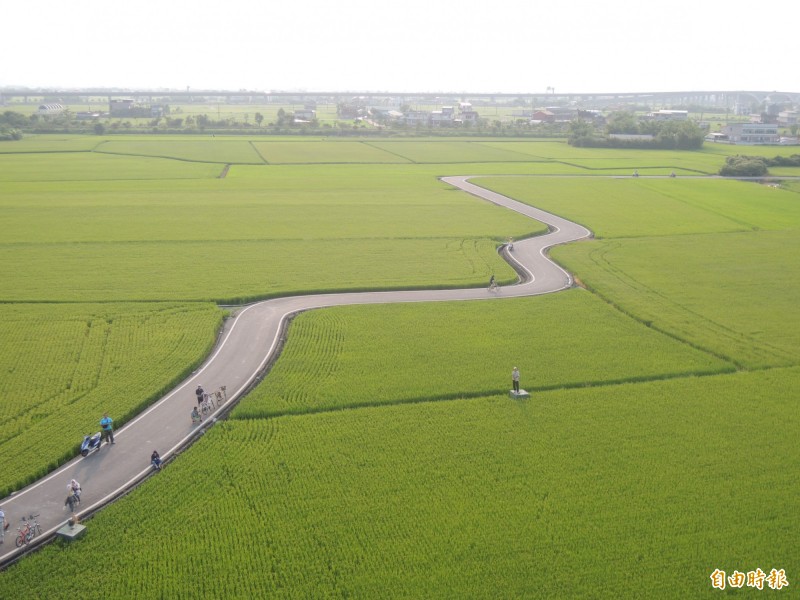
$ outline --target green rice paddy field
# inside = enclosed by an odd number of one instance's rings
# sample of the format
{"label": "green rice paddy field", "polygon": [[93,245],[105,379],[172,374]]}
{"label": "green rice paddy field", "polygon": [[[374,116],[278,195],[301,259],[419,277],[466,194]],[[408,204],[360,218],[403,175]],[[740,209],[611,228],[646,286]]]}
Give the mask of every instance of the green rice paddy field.
{"label": "green rice paddy field", "polygon": [[[555,295],[507,301],[334,308],[305,313],[293,320],[285,350],[267,378],[219,425],[156,477],[94,517],[87,537],[72,545],[51,544],[0,573],[0,598],[24,594],[34,577],[40,597],[70,598],[76,589],[102,589],[107,597],[665,598],[711,597],[711,572],[784,569],[792,591],[800,568],[798,553],[800,318],[797,310],[800,201],[794,182],[777,188],[704,178],[647,179],[584,177],[599,174],[715,173],[725,158],[717,146],[690,153],[574,149],[557,142],[502,141],[326,142],[157,138],[26,138],[15,152],[0,144],[0,281],[2,347],[0,447],[3,486],[10,488],[58,463],[74,449],[74,430],[96,420],[99,399],[113,399],[115,410],[130,416],[203,357],[223,314],[209,302],[333,289],[482,286],[491,271],[507,282],[514,276],[492,250],[505,238],[540,234],[544,227],[450,189],[435,178],[452,174],[485,175],[475,182],[582,223],[595,231],[598,239],[555,248],[553,257],[574,272],[584,287]],[[513,364],[533,398],[515,403],[504,396]],[[21,433],[46,441],[14,463]],[[771,594],[766,590],[730,589],[733,596]],[[155,382],[140,376],[158,365]],[[120,390],[134,385],[134,399]],[[583,177],[519,177],[570,174]]]}

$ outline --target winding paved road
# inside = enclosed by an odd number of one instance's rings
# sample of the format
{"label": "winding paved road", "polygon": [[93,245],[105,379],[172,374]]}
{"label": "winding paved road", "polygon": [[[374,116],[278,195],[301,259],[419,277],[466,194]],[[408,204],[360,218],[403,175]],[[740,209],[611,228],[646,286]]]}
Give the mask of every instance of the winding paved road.
{"label": "winding paved road", "polygon": [[[519,284],[502,288],[497,294],[484,288],[353,293],[301,296],[274,299],[247,306],[227,322],[214,352],[196,372],[171,392],[115,433],[116,445],[106,447],[85,458],[79,456],[44,478],[2,501],[0,505],[12,525],[0,547],[0,565],[13,561],[25,550],[35,547],[53,536],[69,517],[63,509],[67,483],[74,477],[83,487],[82,503],[77,514],[84,518],[135,485],[150,474],[149,457],[153,449],[158,449],[163,458],[168,458],[211,425],[219,413],[229,408],[253,385],[268,363],[276,358],[287,319],[295,313],[310,309],[342,305],[469,300],[480,300],[537,295],[567,289],[574,282],[569,274],[546,257],[545,250],[552,246],[589,237],[590,231],[577,224],[472,184],[469,176],[442,177],[447,183],[473,195],[547,224],[551,230],[548,234],[516,242],[511,260],[518,271],[525,274]],[[196,403],[193,391],[199,382],[207,391],[227,386],[228,400],[212,417],[199,426],[191,425],[189,413]],[[15,548],[14,538],[20,518],[31,513],[38,514],[43,533],[21,550]]]}

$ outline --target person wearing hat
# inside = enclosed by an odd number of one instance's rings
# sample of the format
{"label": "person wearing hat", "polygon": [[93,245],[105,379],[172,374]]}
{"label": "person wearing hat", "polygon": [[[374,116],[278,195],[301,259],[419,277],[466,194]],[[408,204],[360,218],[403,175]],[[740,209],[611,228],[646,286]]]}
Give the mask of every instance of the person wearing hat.
{"label": "person wearing hat", "polygon": [[514,392],[518,394],[519,392],[519,382],[520,374],[518,368],[515,366],[512,371],[512,383]]}

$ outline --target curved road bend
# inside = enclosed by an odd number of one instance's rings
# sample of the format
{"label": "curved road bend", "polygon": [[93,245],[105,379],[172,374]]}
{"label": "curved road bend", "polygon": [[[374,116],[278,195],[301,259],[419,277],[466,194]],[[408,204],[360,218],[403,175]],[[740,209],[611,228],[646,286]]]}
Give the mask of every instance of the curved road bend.
{"label": "curved road bend", "polygon": [[[572,277],[545,256],[545,250],[552,246],[581,239],[591,235],[589,230],[572,222],[469,183],[470,176],[442,177],[444,182],[478,197],[547,224],[551,229],[549,234],[515,242],[513,256],[518,268],[529,275],[523,283],[506,287],[498,294],[488,292],[486,288],[349,293],[288,297],[264,301],[245,307],[226,325],[220,342],[212,354],[196,372],[171,392],[115,433],[116,445],[105,445],[97,452],[85,458],[79,456],[42,479],[0,502],[11,525],[0,548],[0,566],[14,559],[24,551],[15,548],[16,529],[23,515],[38,514],[42,532],[27,548],[33,547],[53,536],[69,517],[63,510],[67,484],[73,477],[83,485],[82,503],[76,514],[86,516],[136,484],[150,473],[149,456],[155,448],[165,460],[207,427],[208,419],[200,426],[193,426],[188,415],[196,403],[194,390],[199,382],[208,391],[227,386],[228,398],[223,408],[227,408],[245,392],[277,351],[283,322],[292,314],[309,309],[342,305],[469,300],[537,295],[561,290],[572,286]],[[88,432],[76,432],[76,439]]]}

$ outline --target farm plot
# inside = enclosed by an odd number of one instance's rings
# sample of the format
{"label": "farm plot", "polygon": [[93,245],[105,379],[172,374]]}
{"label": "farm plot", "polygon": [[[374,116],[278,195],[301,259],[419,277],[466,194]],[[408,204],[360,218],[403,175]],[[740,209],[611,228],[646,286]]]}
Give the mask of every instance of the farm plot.
{"label": "farm plot", "polygon": [[101,299],[106,300],[222,299],[261,298],[287,293],[349,289],[483,285],[492,271],[508,282],[514,273],[495,253],[496,245],[510,235],[517,237],[545,230],[543,225],[453,190],[427,173],[420,175],[406,166],[346,166],[259,167],[257,176],[212,181],[126,182],[59,184],[6,184],[2,189],[14,192],[0,196],[0,226],[11,233],[0,247],[0,272],[6,283],[0,297],[14,301]]}
{"label": "farm plot", "polygon": [[[714,570],[785,569],[791,583],[798,566],[794,532],[800,527],[795,480],[786,465],[797,464],[800,422],[782,392],[800,373],[795,369],[543,393],[531,402],[515,403],[504,397],[339,411],[311,416],[242,421],[234,418],[212,430],[155,479],[94,517],[89,534],[77,545],[50,545],[0,574],[0,591],[5,598],[25,594],[35,576],[39,595],[65,599],[75,588],[122,590],[135,597],[407,597],[502,598],[521,597],[704,597],[710,593],[709,574]],[[757,409],[758,423],[730,416],[753,413],[753,396],[765,397]]]}
{"label": "farm plot", "polygon": [[263,164],[263,160],[250,142],[243,140],[177,140],[173,139],[157,140],[133,140],[127,139],[123,141],[107,141],[95,147],[95,152],[118,154],[159,157],[195,162],[255,164]]}
{"label": "farm plot", "polygon": [[8,182],[38,182],[91,181],[214,178],[220,174],[220,165],[183,162],[154,158],[112,155],[84,152],[71,152],[67,153],[38,153],[0,154],[0,184]]}
{"label": "farm plot", "polygon": [[[734,366],[645,327],[580,289],[556,295],[489,303],[475,302],[332,308],[300,315],[292,324],[286,349],[266,380],[233,414],[239,418],[254,418],[286,413],[314,412],[354,406],[491,395],[510,388],[510,369],[516,364],[524,374],[523,387],[532,393],[555,387],[578,387],[603,383],[730,371]],[[397,328],[386,324],[413,323],[413,327]]]}
{"label": "farm plot", "polygon": [[238,303],[282,295],[372,289],[446,288],[483,286],[493,271],[500,281],[508,283],[515,279],[515,273],[496,253],[497,242],[487,239],[441,238],[417,239],[329,240],[265,240],[104,243],[17,245],[0,245],[0,277],[7,284],[0,291],[0,300],[17,302],[32,301],[212,300],[227,303]]}
{"label": "farm plot", "polygon": [[596,236],[604,238],[631,237],[745,231],[794,227],[800,224],[800,206],[791,193],[755,184],[734,181],[667,179],[648,180],[640,179],[608,179],[490,178],[475,179],[475,183],[581,223],[592,229]]}
{"label": "farm plot", "polygon": [[799,364],[800,360],[800,314],[796,308],[796,300],[800,295],[800,246],[796,230],[657,237],[648,239],[605,240],[553,249],[553,256],[573,272],[590,287],[637,318],[690,343],[750,368]]}
{"label": "farm plot", "polygon": [[409,160],[373,146],[365,142],[341,141],[314,142],[300,141],[259,141],[252,144],[267,163],[274,164],[286,164],[295,163],[302,164],[325,163],[409,163]]}
{"label": "farm plot", "polygon": [[212,304],[0,304],[0,362],[4,366],[0,374],[0,493],[4,497],[9,490],[42,475],[73,455],[82,435],[96,431],[101,415],[108,410],[119,426],[157,398],[200,362],[214,343],[223,313]]}
{"label": "farm plot", "polygon": [[530,156],[516,152],[510,149],[499,149],[479,142],[457,141],[435,141],[431,142],[405,141],[392,141],[388,142],[376,141],[369,144],[375,147],[382,149],[395,155],[403,157],[415,163],[469,163],[492,162],[528,162],[532,160]]}
{"label": "farm plot", "polygon": [[0,154],[11,153],[67,152],[79,152],[90,151],[103,141],[91,136],[57,135],[53,134],[31,135],[27,134],[21,140],[0,143]]}

